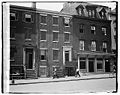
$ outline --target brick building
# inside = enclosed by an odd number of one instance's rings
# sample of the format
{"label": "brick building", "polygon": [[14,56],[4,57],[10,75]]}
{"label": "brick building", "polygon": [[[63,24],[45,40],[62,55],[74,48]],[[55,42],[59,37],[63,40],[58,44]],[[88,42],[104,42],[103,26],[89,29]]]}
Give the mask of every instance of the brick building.
{"label": "brick building", "polygon": [[10,40],[10,73],[12,77],[17,76],[23,76],[23,78],[31,78],[44,77],[48,77],[52,76],[53,72],[54,69],[57,68],[57,72],[59,76],[74,76],[76,68],[79,68],[81,72],[92,73],[101,73],[110,72],[111,70],[112,61],[110,59],[112,58],[113,54],[111,54],[111,28],[110,24],[111,22],[108,17],[107,12],[109,12],[109,8],[103,6],[93,5],[85,3],[84,4],[76,3],[65,3],[63,9],[59,12],[54,11],[31,8],[16,6],[11,6],[10,9],[10,35],[11,33]]}
{"label": "brick building", "polygon": [[81,72],[94,73],[101,73],[110,72],[112,71],[112,67],[113,61],[112,59],[114,55],[111,51],[111,21],[109,20],[109,16],[108,14],[110,10],[109,8],[104,6],[91,4],[87,3],[82,3],[68,2],[70,3],[65,3],[63,9],[60,11],[63,13],[68,13],[72,15],[73,35],[72,33],[73,39],[72,43],[73,49],[73,54],[75,55],[75,59],[78,60],[78,65],[77,65]]}

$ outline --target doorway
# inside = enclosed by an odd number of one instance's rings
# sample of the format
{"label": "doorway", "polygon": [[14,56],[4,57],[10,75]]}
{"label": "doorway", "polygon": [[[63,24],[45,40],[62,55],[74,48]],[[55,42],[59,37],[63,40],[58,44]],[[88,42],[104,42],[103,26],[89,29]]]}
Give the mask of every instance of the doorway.
{"label": "doorway", "polygon": [[33,49],[31,48],[26,48],[25,53],[25,57],[26,69],[33,69]]}
{"label": "doorway", "polygon": [[94,61],[90,60],[89,63],[89,72],[94,72]]}
{"label": "doorway", "polygon": [[105,72],[110,72],[110,64],[109,60],[105,60]]}

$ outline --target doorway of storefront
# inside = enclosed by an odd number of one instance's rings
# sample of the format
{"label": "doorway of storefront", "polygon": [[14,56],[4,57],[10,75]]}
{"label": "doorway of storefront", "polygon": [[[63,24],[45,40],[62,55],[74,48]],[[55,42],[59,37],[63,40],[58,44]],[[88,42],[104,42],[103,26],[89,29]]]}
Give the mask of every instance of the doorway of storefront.
{"label": "doorway of storefront", "polygon": [[73,67],[65,67],[65,75],[70,76],[75,76],[75,68]]}
{"label": "doorway of storefront", "polygon": [[106,59],[105,62],[105,72],[110,72],[110,64],[109,60]]}
{"label": "doorway of storefront", "polygon": [[94,61],[93,60],[89,60],[89,72],[94,72]]}

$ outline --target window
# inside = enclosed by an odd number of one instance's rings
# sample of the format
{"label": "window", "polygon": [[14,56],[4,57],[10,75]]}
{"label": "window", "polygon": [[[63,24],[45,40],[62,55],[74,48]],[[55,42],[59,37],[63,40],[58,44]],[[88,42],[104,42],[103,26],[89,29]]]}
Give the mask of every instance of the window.
{"label": "window", "polygon": [[69,51],[65,51],[65,62],[69,61]]}
{"label": "window", "polygon": [[24,20],[25,18],[25,22],[32,22],[33,20],[32,15],[31,14],[27,14],[27,13],[23,16],[25,16]]}
{"label": "window", "polygon": [[93,19],[95,16],[95,12],[96,11],[92,10],[92,15]]}
{"label": "window", "polygon": [[10,39],[15,39],[15,36],[16,28],[12,27],[10,27]]}
{"label": "window", "polygon": [[107,35],[106,30],[106,28],[102,27],[102,33],[105,35]]}
{"label": "window", "polygon": [[41,23],[46,24],[47,20],[47,16],[45,16],[41,15]]}
{"label": "window", "polygon": [[97,42],[93,41],[91,43],[91,51],[96,51],[96,43]]}
{"label": "window", "polygon": [[105,42],[103,42],[103,52],[107,52],[107,43]]}
{"label": "window", "polygon": [[82,14],[82,9],[80,7],[79,10],[78,9],[79,12],[80,17]]}
{"label": "window", "polygon": [[84,25],[82,24],[80,24],[80,29],[79,27],[80,31],[79,29],[80,33],[84,33]]}
{"label": "window", "polygon": [[88,12],[89,17],[91,17],[92,13],[92,11],[90,9]]}
{"label": "window", "polygon": [[25,28],[25,39],[27,40],[31,40],[32,29],[28,28]]}
{"label": "window", "polygon": [[41,33],[40,37],[41,35],[40,40],[42,41],[46,41],[46,34],[47,30],[40,30],[41,32]]}
{"label": "window", "polygon": [[59,36],[58,38],[59,31],[53,31],[53,42],[58,42]]}
{"label": "window", "polygon": [[68,32],[69,33],[65,32],[64,35],[64,42],[69,42],[70,40],[70,33]]}
{"label": "window", "polygon": [[97,69],[103,69],[103,63],[102,59],[100,60],[99,58],[97,61]]}
{"label": "window", "polygon": [[91,26],[91,33],[94,34],[95,34],[95,26]]}
{"label": "window", "polygon": [[80,42],[80,50],[84,50],[84,41],[82,39]]}
{"label": "window", "polygon": [[59,50],[55,50],[57,49],[53,50],[53,60],[58,61],[59,60],[58,57]]}
{"label": "window", "polygon": [[46,59],[47,54],[47,50],[42,49],[44,50],[41,49],[40,54],[40,59],[42,60],[46,60],[47,58]]}
{"label": "window", "polygon": [[65,27],[69,27],[70,19],[70,18],[65,17],[64,20]]}
{"label": "window", "polygon": [[18,20],[17,19],[18,14],[15,12],[11,12],[10,15],[10,20],[14,21]]}
{"label": "window", "polygon": [[58,17],[53,17],[53,25],[58,25]]}
{"label": "window", "polygon": [[85,58],[80,58],[80,69],[86,69],[86,62]]}
{"label": "window", "polygon": [[11,46],[10,49],[10,61],[15,61],[15,59],[16,47],[15,46]]}

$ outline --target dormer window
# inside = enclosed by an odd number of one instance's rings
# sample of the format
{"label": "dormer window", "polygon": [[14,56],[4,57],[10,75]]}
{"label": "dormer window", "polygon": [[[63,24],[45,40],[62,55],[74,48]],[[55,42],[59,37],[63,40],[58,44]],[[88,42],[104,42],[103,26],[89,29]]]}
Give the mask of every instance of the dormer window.
{"label": "dormer window", "polygon": [[76,9],[79,16],[84,16],[84,12],[83,11],[84,7],[81,5],[79,5]]}
{"label": "dormer window", "polygon": [[95,16],[95,10],[88,10],[88,16],[94,18]]}
{"label": "dormer window", "polygon": [[99,14],[101,18],[102,19],[106,19],[106,14],[105,16],[106,10],[103,8],[99,13]]}

